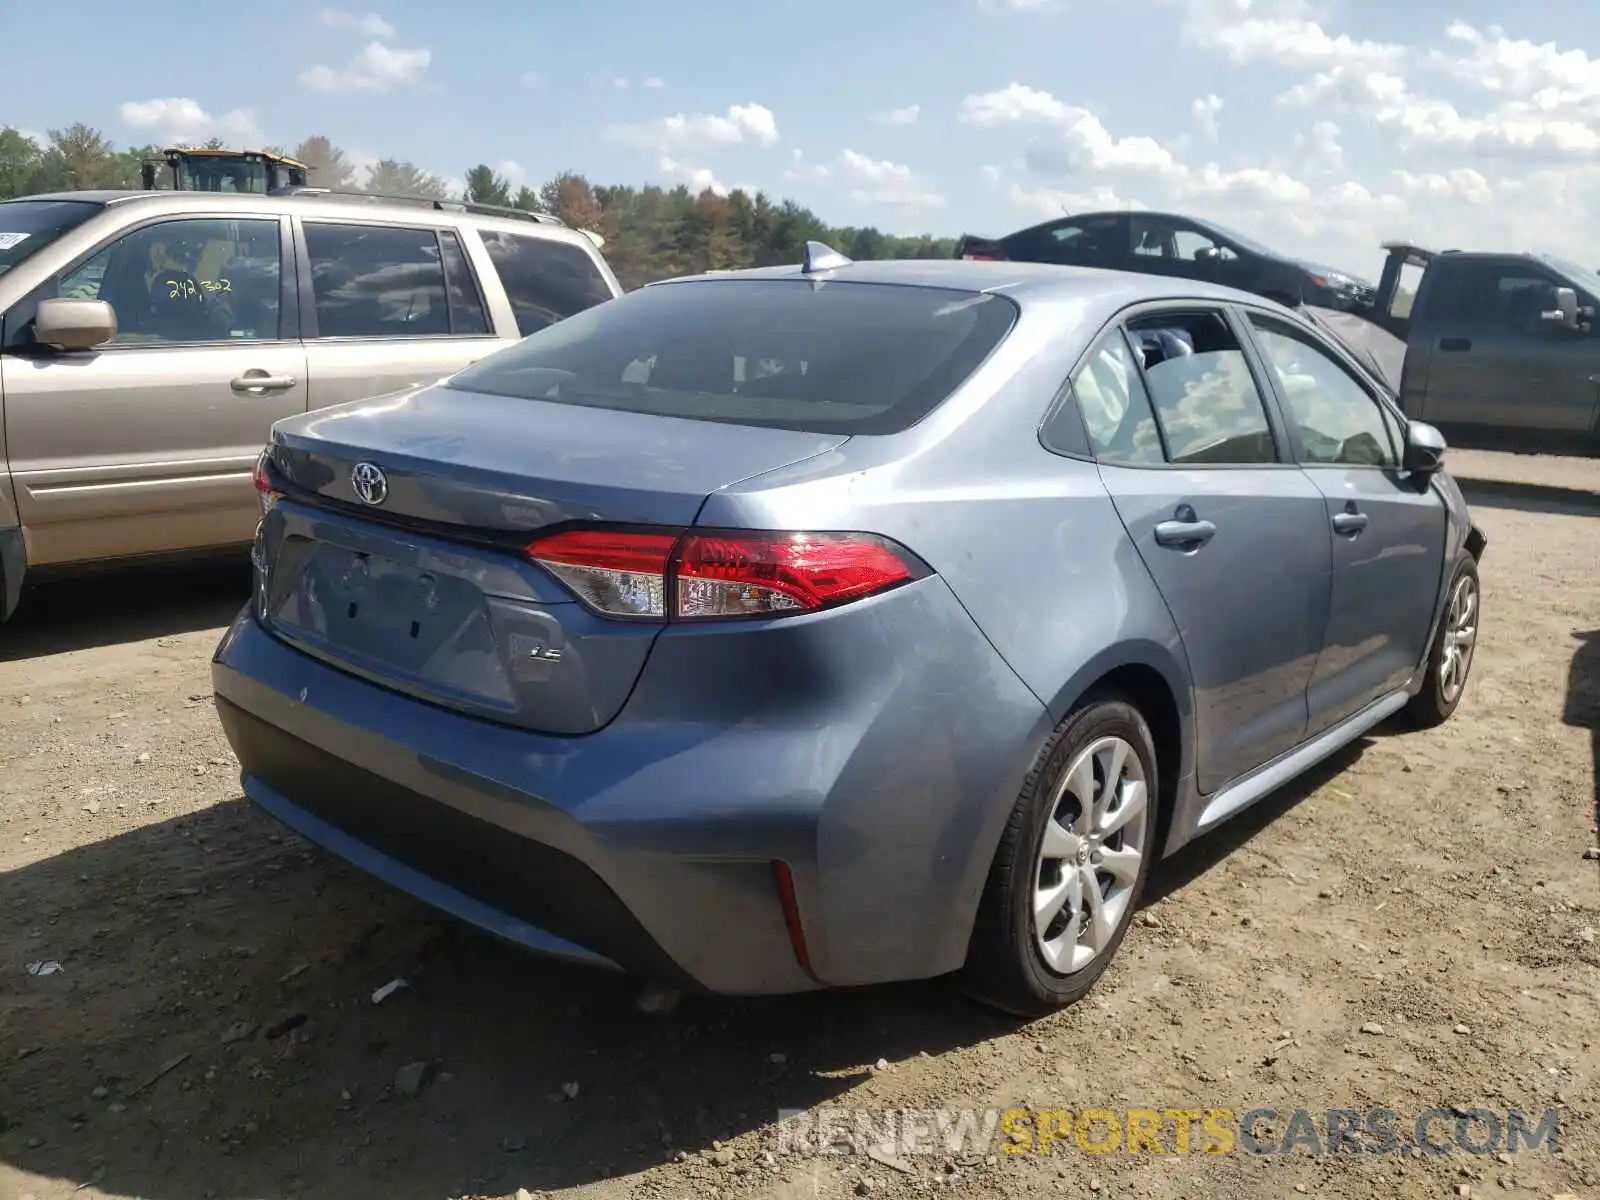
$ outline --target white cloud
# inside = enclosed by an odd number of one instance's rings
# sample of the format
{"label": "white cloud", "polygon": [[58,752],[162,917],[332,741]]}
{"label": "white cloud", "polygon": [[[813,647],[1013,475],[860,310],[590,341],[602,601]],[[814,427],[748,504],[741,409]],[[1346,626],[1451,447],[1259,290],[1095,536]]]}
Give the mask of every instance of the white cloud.
{"label": "white cloud", "polygon": [[732,189],[717,178],[711,168],[693,166],[679,162],[663,154],[657,161],[657,170],[672,182],[685,184],[696,194],[709,190],[720,196],[727,196]]}
{"label": "white cloud", "polygon": [[993,188],[997,186],[1002,176],[1002,169],[993,165],[986,165],[980,168],[979,174],[986,187]]}
{"label": "white cloud", "polygon": [[118,107],[121,118],[126,125],[160,141],[181,144],[201,143],[218,136],[233,145],[253,146],[266,142],[251,110],[236,109],[214,116],[193,99],[184,97],[125,102]]}
{"label": "white cloud", "polygon": [[656,76],[652,76],[645,78],[642,82],[642,86],[647,89],[658,90],[665,88],[665,83],[663,79]]}
{"label": "white cloud", "polygon": [[611,83],[613,87],[619,90],[627,90],[630,86],[630,81],[627,77],[618,76],[612,78]]}
{"label": "white cloud", "polygon": [[338,92],[361,91],[380,92],[417,83],[432,61],[431,51],[425,48],[412,49],[392,48],[374,40],[340,69],[318,64],[301,73],[299,80],[307,89],[318,92]]}
{"label": "white cloud", "polygon": [[878,160],[847,148],[835,159],[825,164],[809,164],[800,159],[786,174],[789,179],[837,182],[855,202],[915,209],[939,208],[945,204],[945,197],[930,188],[910,167],[887,160]]}
{"label": "white cloud", "polygon": [[1295,145],[1307,151],[1314,165],[1330,169],[1342,166],[1344,159],[1344,152],[1340,137],[1340,127],[1332,120],[1319,120],[1313,124],[1309,132],[1295,137]]}
{"label": "white cloud", "polygon": [[774,113],[760,104],[732,105],[723,115],[701,113],[673,115],[650,123],[613,125],[604,132],[608,140],[664,154],[670,151],[706,151],[740,145],[772,146],[780,139]]}
{"label": "white cloud", "polygon": [[527,183],[529,176],[528,170],[517,161],[512,159],[507,159],[499,162],[493,168],[496,174],[500,175],[514,189]]}
{"label": "white cloud", "polygon": [[1180,36],[1191,45],[1218,52],[1235,64],[1267,63],[1288,69],[1325,69],[1341,65],[1394,66],[1406,58],[1405,48],[1395,43],[1373,41],[1328,33],[1316,19],[1308,0],[1172,0],[1181,7]]}
{"label": "white cloud", "polygon": [[1191,114],[1202,134],[1208,141],[1216,141],[1219,135],[1219,124],[1218,119],[1225,103],[1222,98],[1213,93],[1193,101],[1191,105]]}
{"label": "white cloud", "polygon": [[1342,65],[1315,74],[1279,95],[1279,103],[1299,106],[1345,108],[1366,112],[1385,112],[1404,98],[1407,92],[1406,79],[1387,71],[1349,65]]}
{"label": "white cloud", "polygon": [[1015,82],[998,91],[967,96],[962,103],[959,120],[977,127],[991,128],[1008,124],[1041,124],[1052,128],[1052,137],[1029,148],[1029,164],[1039,171],[1100,170],[1137,170],[1161,172],[1174,170],[1177,165],[1171,152],[1149,137],[1114,138],[1094,114],[1083,108],[1065,103],[1047,93]]}
{"label": "white cloud", "polygon": [[339,10],[324,10],[319,15],[319,22],[326,27],[354,29],[366,36],[381,39],[392,39],[396,32],[393,26],[379,14],[370,12],[366,13],[355,13]]}
{"label": "white cloud", "polygon": [[914,104],[874,114],[872,120],[877,124],[894,127],[902,127],[916,124],[919,119],[921,110],[920,105]]}

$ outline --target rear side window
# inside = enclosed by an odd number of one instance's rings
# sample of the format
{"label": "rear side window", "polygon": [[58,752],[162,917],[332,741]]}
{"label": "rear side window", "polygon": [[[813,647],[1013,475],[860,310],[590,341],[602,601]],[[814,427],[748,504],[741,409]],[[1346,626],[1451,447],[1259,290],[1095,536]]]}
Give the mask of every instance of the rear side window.
{"label": "rear side window", "polygon": [[0,276],[49,244],[104,210],[101,205],[82,201],[12,201],[0,205]]}
{"label": "rear side window", "polygon": [[906,429],[950,396],[1009,333],[1018,311],[1013,302],[999,295],[919,287],[841,282],[817,284],[802,280],[707,280],[650,286],[584,310],[455,375],[447,386],[476,392],[633,412],[817,432],[884,434]]}
{"label": "rear side window", "polygon": [[613,293],[590,256],[579,247],[555,239],[479,230],[513,309],[520,334],[526,336],[611,298]]}
{"label": "rear side window", "polygon": [[1244,464],[1277,462],[1276,448],[1261,396],[1238,341],[1221,313],[1201,311],[1153,315],[1128,323],[1129,341],[1141,361],[1143,376],[1173,464]]}
{"label": "rear side window", "polygon": [[[433,229],[305,222],[304,229],[309,257],[318,333],[322,337],[431,337],[483,335],[488,325],[455,233]],[[453,278],[447,283],[447,264]]]}
{"label": "rear side window", "polygon": [[1105,338],[1080,368],[1073,382],[1073,391],[1086,428],[1093,453],[1101,462],[1126,465],[1161,465],[1165,459],[1149,396],[1132,353],[1120,329]]}

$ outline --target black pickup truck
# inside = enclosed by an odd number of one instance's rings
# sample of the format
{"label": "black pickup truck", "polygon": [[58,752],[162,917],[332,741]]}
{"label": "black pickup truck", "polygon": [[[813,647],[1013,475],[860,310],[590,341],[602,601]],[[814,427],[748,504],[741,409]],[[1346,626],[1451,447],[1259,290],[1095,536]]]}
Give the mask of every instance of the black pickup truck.
{"label": "black pickup truck", "polygon": [[[1600,454],[1600,335],[1594,329],[1600,274],[1574,263],[1542,255],[1429,250],[1408,242],[1384,243],[1388,256],[1372,305],[1344,315],[1344,340],[1364,342],[1369,355],[1400,360],[1398,399],[1407,415],[1438,427],[1454,444],[1491,449],[1550,449],[1565,453]],[[1351,328],[1351,316],[1370,323],[1367,332]]]}

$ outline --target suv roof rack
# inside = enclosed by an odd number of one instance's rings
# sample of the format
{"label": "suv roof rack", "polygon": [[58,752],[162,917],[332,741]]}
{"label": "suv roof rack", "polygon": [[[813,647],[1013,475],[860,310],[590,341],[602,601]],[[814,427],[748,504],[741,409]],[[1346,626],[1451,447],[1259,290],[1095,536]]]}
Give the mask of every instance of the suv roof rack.
{"label": "suv roof rack", "polygon": [[554,215],[506,206],[479,203],[465,200],[442,199],[306,186],[291,185],[273,190],[271,196],[306,196],[358,200],[373,203],[390,203],[409,204],[431,208],[436,211],[461,211],[477,215],[504,217],[566,228],[566,223]]}

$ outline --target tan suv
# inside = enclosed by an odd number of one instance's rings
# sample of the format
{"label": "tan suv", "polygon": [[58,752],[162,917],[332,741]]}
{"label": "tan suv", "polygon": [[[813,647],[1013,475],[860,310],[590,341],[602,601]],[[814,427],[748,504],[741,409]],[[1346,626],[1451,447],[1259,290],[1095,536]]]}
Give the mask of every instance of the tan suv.
{"label": "tan suv", "polygon": [[621,293],[595,238],[551,217],[449,202],[389,200],[300,189],[291,194],[263,196],[189,192],[73,192],[0,202],[0,621],[11,615],[26,572],[245,546],[259,517],[250,472],[272,424],[279,418],[434,381],[555,321]]}

